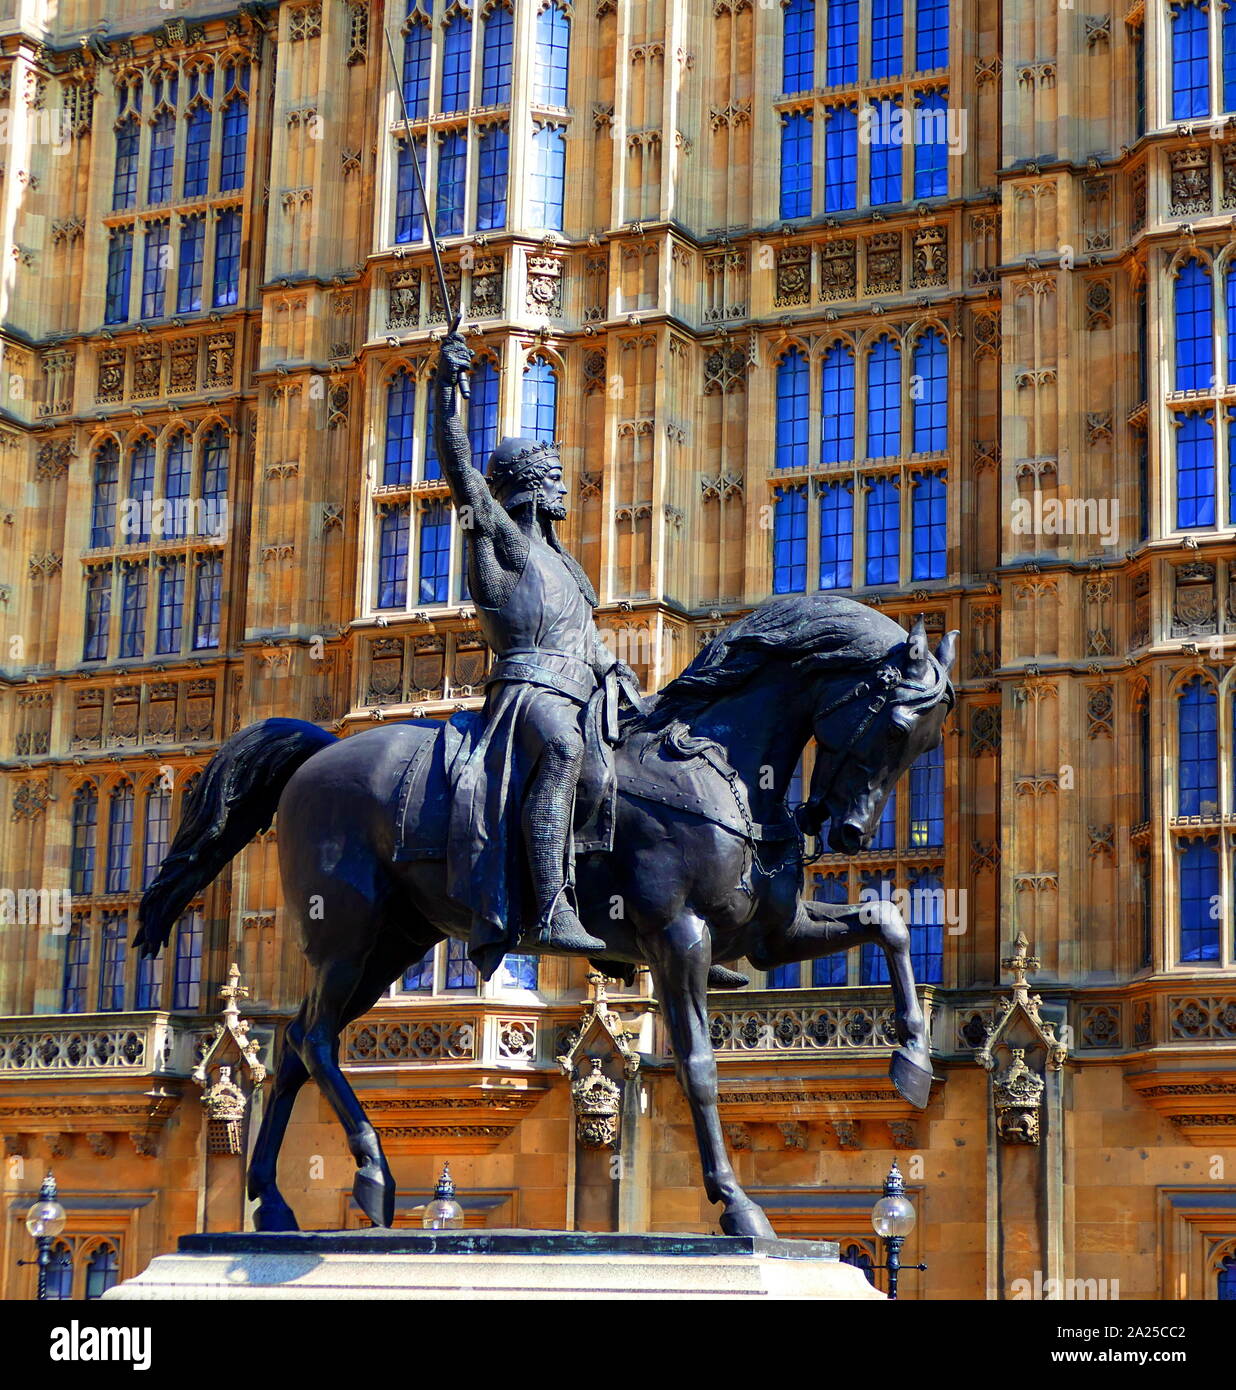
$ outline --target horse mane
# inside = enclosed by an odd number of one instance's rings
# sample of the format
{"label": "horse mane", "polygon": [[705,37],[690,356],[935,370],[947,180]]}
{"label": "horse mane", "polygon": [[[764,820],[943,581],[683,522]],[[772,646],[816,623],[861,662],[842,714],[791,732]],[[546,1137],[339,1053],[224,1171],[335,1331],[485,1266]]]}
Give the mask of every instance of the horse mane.
{"label": "horse mane", "polygon": [[788,660],[795,670],[866,670],[889,658],[891,649],[906,643],[908,634],[894,619],[852,599],[824,592],[769,600],[714,637],[680,675],[663,688],[646,714],[631,721],[634,729],[657,729],[674,719],[683,718],[723,695],[738,690],[772,657]]}

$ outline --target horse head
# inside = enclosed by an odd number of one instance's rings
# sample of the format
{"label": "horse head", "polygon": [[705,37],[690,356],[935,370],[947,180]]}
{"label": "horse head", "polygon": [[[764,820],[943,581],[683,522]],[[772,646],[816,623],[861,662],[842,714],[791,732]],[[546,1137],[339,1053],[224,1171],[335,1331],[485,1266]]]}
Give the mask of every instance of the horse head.
{"label": "horse head", "polygon": [[955,659],[958,631],[947,632],[933,654],[920,616],[904,643],[894,647],[868,673],[830,674],[819,685],[820,698],[813,721],[817,752],[808,799],[798,814],[803,832],[818,835],[829,820],[828,845],[833,852],[851,855],[870,844],[892,788],[918,757],[940,744],[943,723],[955,699],[948,675]]}

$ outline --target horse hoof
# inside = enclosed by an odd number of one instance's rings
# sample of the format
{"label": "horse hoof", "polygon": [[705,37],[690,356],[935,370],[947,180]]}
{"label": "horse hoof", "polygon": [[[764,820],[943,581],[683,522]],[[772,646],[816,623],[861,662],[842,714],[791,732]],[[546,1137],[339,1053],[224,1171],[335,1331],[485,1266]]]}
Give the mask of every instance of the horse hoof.
{"label": "horse hoof", "polygon": [[918,1064],[906,1049],[898,1049],[891,1057],[889,1072],[890,1078],[902,1097],[918,1109],[924,1109],[928,1103],[933,1076],[931,1070]]}
{"label": "horse hoof", "polygon": [[276,1202],[264,1201],[257,1208],[254,1215],[255,1229],[261,1232],[295,1232],[300,1230],[295,1216],[290,1207],[283,1201]]}
{"label": "horse hoof", "polygon": [[393,1225],[396,1191],[393,1175],[385,1167],[380,1175],[373,1175],[362,1170],[357,1173],[353,1185],[353,1197],[357,1204],[374,1226],[388,1228]]}
{"label": "horse hoof", "polygon": [[748,977],[719,965],[714,965],[709,968],[707,986],[710,990],[733,990],[745,988],[750,982]]}
{"label": "horse hoof", "polygon": [[749,1201],[742,1204],[732,1204],[722,1213],[719,1224],[724,1235],[777,1239],[777,1237],[762,1208],[755,1203]]}

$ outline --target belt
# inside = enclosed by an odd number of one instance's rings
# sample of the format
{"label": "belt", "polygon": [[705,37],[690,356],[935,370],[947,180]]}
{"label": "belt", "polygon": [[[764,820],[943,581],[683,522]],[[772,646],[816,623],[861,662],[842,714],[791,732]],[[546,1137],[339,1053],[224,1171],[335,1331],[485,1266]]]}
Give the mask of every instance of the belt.
{"label": "belt", "polygon": [[[496,658],[486,682],[492,684],[504,681],[521,682],[540,685],[586,703],[598,686],[595,671],[589,662],[567,653],[530,650],[506,653]],[[574,668],[577,675],[584,679],[577,679],[563,670],[554,668],[560,664]],[[546,662],[544,658],[552,658],[553,666]]]}

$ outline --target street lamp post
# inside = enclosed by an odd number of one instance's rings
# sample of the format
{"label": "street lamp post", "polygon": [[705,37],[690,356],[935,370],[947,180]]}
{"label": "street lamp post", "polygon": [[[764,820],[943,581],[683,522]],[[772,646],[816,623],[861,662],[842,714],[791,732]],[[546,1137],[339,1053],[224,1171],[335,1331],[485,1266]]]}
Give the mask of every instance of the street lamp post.
{"label": "street lamp post", "polygon": [[[37,1296],[38,1301],[45,1301],[47,1296],[47,1275],[51,1260],[51,1248],[53,1240],[61,1233],[66,1223],[66,1212],[57,1199],[57,1185],[53,1175],[49,1170],[42,1184],[38,1200],[27,1210],[26,1227],[29,1233],[36,1241],[38,1252],[36,1263],[38,1267]],[[25,1265],[32,1262],[20,1261]]]}
{"label": "street lamp post", "polygon": [[463,1209],[455,1199],[456,1190],[449,1172],[449,1164],[444,1164],[442,1174],[438,1181],[433,1199],[426,1205],[422,1219],[422,1228],[435,1230],[456,1229],[463,1227]]}
{"label": "street lamp post", "polygon": [[872,1206],[872,1227],[883,1242],[886,1263],[871,1268],[885,1268],[888,1272],[888,1296],[890,1300],[898,1299],[898,1281],[901,1268],[925,1270],[927,1264],[901,1266],[900,1253],[904,1241],[915,1225],[916,1213],[913,1204],[905,1194],[904,1182],[895,1158],[883,1185],[883,1196]]}

